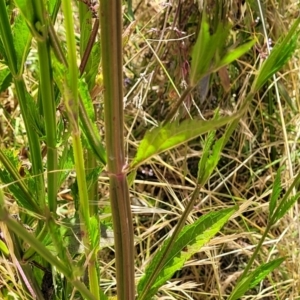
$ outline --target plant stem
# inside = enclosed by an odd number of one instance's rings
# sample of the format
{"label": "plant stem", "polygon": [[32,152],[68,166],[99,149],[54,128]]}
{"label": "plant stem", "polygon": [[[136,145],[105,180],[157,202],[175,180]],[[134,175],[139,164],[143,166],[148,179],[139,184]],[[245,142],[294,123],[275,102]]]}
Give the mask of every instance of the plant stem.
{"label": "plant stem", "polygon": [[134,258],[134,241],[129,192],[127,183],[126,174],[124,171],[125,165],[124,139],[123,130],[123,73],[122,69],[123,63],[122,48],[122,1],[118,0],[111,1],[100,1],[101,42],[104,92],[105,132],[108,163],[107,167],[110,180],[110,197],[112,212],[115,241],[116,266],[117,288],[118,300],[130,300],[135,299]]}
{"label": "plant stem", "polygon": [[[67,84],[65,84],[65,90],[64,94],[66,107],[68,114],[72,131],[72,136],[75,166],[79,192],[80,205],[79,203],[79,212],[83,242],[85,249],[86,258],[91,260],[90,255],[94,250],[90,246],[90,240],[91,236],[90,227],[90,215],[88,195],[84,166],[83,151],[80,137],[79,122],[79,110],[78,87],[78,72],[75,40],[73,19],[71,5],[69,1],[65,0],[62,3],[65,22],[66,33],[68,53],[69,79]],[[99,283],[96,265],[93,261],[89,261],[88,266],[89,284],[91,292],[97,299],[100,299]],[[93,253],[92,256],[95,258]]]}
{"label": "plant stem", "polygon": [[[85,70],[89,73],[91,66],[91,60],[89,60],[90,54],[98,32],[99,28],[99,21],[97,18],[92,29],[92,15],[89,9],[85,3],[79,2],[79,9],[80,31],[80,51],[81,61],[79,69],[80,76],[82,76]],[[90,186],[89,184],[88,194],[90,205],[90,211],[91,215],[97,215],[98,211],[98,208],[96,204],[98,200],[98,181],[94,179]],[[86,178],[97,167],[97,163],[95,155],[92,151],[88,149],[85,156]],[[87,81],[87,85],[90,86],[90,82]],[[96,112],[95,115],[96,118]]]}
{"label": "plant stem", "polygon": [[51,212],[56,213],[57,203],[57,170],[58,166],[57,161],[56,136],[56,116],[55,101],[53,85],[52,70],[50,54],[50,46],[49,42],[48,31],[43,42],[38,41],[38,51],[40,70],[40,84],[41,94],[43,109],[43,114],[45,122],[46,135],[47,153],[47,180],[48,202],[49,208]]}

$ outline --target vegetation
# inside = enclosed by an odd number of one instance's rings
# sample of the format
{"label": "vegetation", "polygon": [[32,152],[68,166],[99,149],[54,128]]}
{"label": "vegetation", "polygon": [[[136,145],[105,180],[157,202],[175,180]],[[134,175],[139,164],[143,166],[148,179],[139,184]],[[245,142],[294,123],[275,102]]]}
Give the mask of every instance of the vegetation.
{"label": "vegetation", "polygon": [[299,67],[297,54],[299,18],[295,1],[207,1],[186,0],[165,2],[157,1],[83,1],[0,0],[0,230],[0,261],[0,299],[230,299],[297,299],[299,289],[299,219],[297,201],[299,196],[298,113],[300,106],[297,86]]}

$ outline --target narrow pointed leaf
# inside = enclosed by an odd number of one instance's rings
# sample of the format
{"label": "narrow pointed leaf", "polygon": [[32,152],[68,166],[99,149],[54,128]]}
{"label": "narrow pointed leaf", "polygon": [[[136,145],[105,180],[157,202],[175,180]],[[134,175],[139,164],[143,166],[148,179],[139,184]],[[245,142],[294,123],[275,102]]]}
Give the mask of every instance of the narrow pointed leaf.
{"label": "narrow pointed leaf", "polygon": [[299,198],[300,197],[300,193],[297,193],[297,194],[285,200],[281,200],[277,208],[273,214],[271,218],[272,222],[272,224],[274,224],[284,216],[292,207]]}
{"label": "narrow pointed leaf", "polygon": [[252,288],[253,288],[258,284],[270,273],[275,269],[280,266],[280,264],[286,259],[284,258],[280,258],[267,263],[260,266],[254,271],[250,273],[250,274],[237,284],[230,296],[228,300],[236,300],[241,298],[246,292]]}
{"label": "narrow pointed leaf", "polygon": [[281,185],[281,170],[280,168],[277,172],[274,182],[272,192],[270,199],[269,206],[269,215],[272,216],[274,212],[276,205],[278,199],[282,190]]}
{"label": "narrow pointed leaf", "polygon": [[263,64],[253,84],[252,90],[255,92],[259,90],[267,81],[268,79],[283,67],[297,47],[299,31],[297,31],[298,26],[300,22],[300,18],[298,18],[292,26],[285,38],[279,43],[275,45],[269,56]]}
{"label": "narrow pointed leaf", "polygon": [[175,243],[163,268],[160,272],[154,283],[151,287],[146,286],[150,274],[157,268],[157,265],[165,251],[165,249],[168,243],[168,240],[165,241],[161,249],[156,253],[154,257],[150,262],[145,272],[145,274],[139,282],[138,287],[138,292],[139,296],[146,295],[137,299],[144,299],[142,300],[150,299],[165,282],[171,278],[176,271],[181,269],[186,261],[195,253],[199,251],[203,245],[204,245],[214,236],[219,232],[223,225],[227,222],[231,215],[235,212],[237,207],[226,209],[221,211],[209,213],[199,219],[193,224],[185,226]]}
{"label": "narrow pointed leaf", "polygon": [[252,40],[228,52],[225,55],[217,64],[214,68],[214,71],[218,70],[227,65],[231,63],[249,51],[256,41],[255,39]]}
{"label": "narrow pointed leaf", "polygon": [[241,116],[242,110],[237,113],[230,116],[221,118],[217,120],[211,120],[207,121],[199,120],[187,120],[182,122],[181,124],[171,123],[161,127],[158,127],[152,130],[147,132],[140,145],[137,152],[136,156],[133,161],[131,167],[136,167],[141,164],[148,159],[164,151],[168,150],[186,142],[200,135],[225,125],[226,124],[233,121]]}
{"label": "narrow pointed leaf", "polygon": [[192,53],[192,58],[190,78],[191,85],[195,85],[200,79],[208,73],[209,69],[213,63],[213,60],[217,51],[219,50],[223,50],[229,31],[229,26],[220,23],[215,33],[211,34],[208,21],[205,13],[202,18],[201,27],[200,31],[198,35],[196,43],[193,48]]}
{"label": "narrow pointed leaf", "polygon": [[18,71],[20,75],[23,71],[24,64],[29,51],[29,47],[31,40],[31,34],[25,21],[25,20],[22,15],[18,15],[14,23],[13,32],[14,43],[17,59],[18,67],[17,65]]}

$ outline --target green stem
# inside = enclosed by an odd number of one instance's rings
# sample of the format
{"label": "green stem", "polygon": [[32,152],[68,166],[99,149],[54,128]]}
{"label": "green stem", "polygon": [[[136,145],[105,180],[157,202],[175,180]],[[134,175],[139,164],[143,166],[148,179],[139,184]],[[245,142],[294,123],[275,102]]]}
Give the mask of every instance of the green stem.
{"label": "green stem", "polygon": [[[94,129],[91,121],[87,113],[83,103],[79,97],[79,116],[82,124],[81,127],[94,153],[99,161],[104,165],[106,165],[106,155],[105,150],[101,142],[99,135]],[[50,23],[49,30],[51,45],[58,60],[62,63],[67,67],[68,63],[65,57],[65,55],[61,47],[53,27]],[[85,66],[82,61],[81,66],[83,72]],[[86,56],[87,54],[86,52],[82,55]]]}
{"label": "green stem", "polygon": [[[89,73],[91,66],[91,61],[89,58],[99,27],[99,21],[100,20],[96,19],[92,29],[92,15],[87,5],[82,2],[79,2],[79,9],[80,31],[80,51],[81,61],[79,69],[80,75],[81,77],[85,69]],[[97,180],[93,180],[92,184],[89,187],[88,192],[88,196],[90,203],[90,211],[91,215],[97,215],[98,211],[96,204],[98,200],[98,184]],[[85,158],[86,170],[86,178],[97,166],[97,162],[95,158],[95,154],[91,150],[87,150]],[[87,82],[88,86],[90,86],[90,82]]]}
{"label": "green stem", "polygon": [[43,109],[43,114],[45,122],[47,153],[47,178],[48,204],[51,212],[56,213],[57,203],[57,166],[58,168],[57,160],[56,137],[56,113],[54,91],[53,84],[52,69],[50,51],[49,28],[50,20],[45,17],[47,14],[44,6],[44,2],[41,0],[33,3],[37,17],[40,23],[41,31],[41,35],[43,38],[37,40],[38,51],[40,72],[40,83],[39,87],[41,92],[41,97]]}
{"label": "green stem", "polygon": [[100,1],[101,40],[103,78],[104,86],[105,138],[106,136],[107,162],[108,173],[110,178],[110,200],[111,204],[115,239],[116,266],[117,288],[118,299],[123,300],[135,299],[134,260],[134,241],[130,202],[129,193],[126,176],[124,169],[126,167],[124,147],[123,120],[123,72],[122,68],[123,64],[122,48],[122,1],[118,0],[112,1]]}
{"label": "green stem", "polygon": [[[79,120],[78,82],[78,72],[75,40],[73,19],[71,5],[70,1],[64,0],[62,3],[66,32],[68,55],[69,79],[64,93],[65,103],[69,118],[72,131],[73,148],[75,164],[79,193],[80,204],[79,205],[79,213],[81,224],[82,237],[85,250],[86,258],[90,260],[90,256],[92,249],[90,249],[90,235],[92,234],[90,231],[90,215],[88,195],[85,173],[82,144],[80,139]],[[99,282],[95,263],[92,262],[88,264],[89,283],[92,294],[98,299],[100,299]]]}

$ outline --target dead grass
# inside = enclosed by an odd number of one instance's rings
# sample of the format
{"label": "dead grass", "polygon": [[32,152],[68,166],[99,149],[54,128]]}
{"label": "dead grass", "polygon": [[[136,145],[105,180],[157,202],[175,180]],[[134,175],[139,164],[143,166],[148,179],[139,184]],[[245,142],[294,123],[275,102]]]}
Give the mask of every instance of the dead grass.
{"label": "dead grass", "polygon": [[[283,177],[283,186],[288,187],[294,175],[299,171],[297,139],[299,99],[297,86],[298,80],[299,61],[296,55],[281,73],[277,74],[278,82],[288,93],[290,98],[284,98],[282,92],[277,96],[272,83],[258,94],[245,115],[224,151],[217,169],[201,193],[198,203],[187,222],[191,222],[211,210],[224,208],[235,203],[241,207],[219,235],[215,238],[186,264],[183,270],[177,273],[172,280],[161,289],[160,299],[220,299],[230,292],[264,230],[267,221],[268,201],[277,168],[282,165],[292,166],[292,170],[286,171]],[[198,9],[194,1],[181,1],[181,14],[185,18],[175,20],[178,6],[175,0],[164,6],[155,1],[137,1],[140,5],[136,11],[138,31],[134,35],[127,47],[128,55],[125,65],[134,70],[133,87],[126,98],[128,114],[128,150],[130,158],[136,146],[131,137],[139,141],[146,129],[161,121],[174,100],[184,88],[188,75],[189,52],[195,38],[192,34],[197,31]],[[136,234],[142,240],[136,244],[138,255],[137,269],[140,274],[159,243],[168,236],[182,213],[194,187],[198,161],[201,154],[201,139],[200,139],[155,158],[148,166],[142,167],[140,177],[135,183],[132,192],[136,197],[143,200],[144,205],[163,209],[170,213],[137,215],[135,219]],[[250,74],[255,73],[267,52],[262,23],[255,24],[255,19],[260,15],[257,5],[242,4],[242,1],[228,1],[228,16],[232,23],[234,32],[232,38],[241,43],[246,36],[250,34],[258,39],[258,44],[249,54],[227,68],[227,74],[230,79],[230,90],[226,90],[226,84],[220,73],[211,76],[206,97],[203,101],[195,95],[180,110],[178,118],[211,118],[214,107],[219,106],[223,115],[231,114],[239,102],[243,99],[252,79]],[[287,259],[280,269],[274,272],[258,287],[249,292],[245,299],[297,299],[299,287],[295,283],[299,281],[299,254],[296,245],[299,240],[298,231],[299,221],[297,205],[287,216],[274,227],[264,245],[256,266],[273,258],[286,255]],[[273,44],[286,33],[295,15],[295,3],[291,1],[281,1],[276,3],[270,0],[263,9],[268,34]],[[208,1],[212,12],[214,8],[213,1]],[[153,172],[153,176],[145,175],[150,168]]]}

